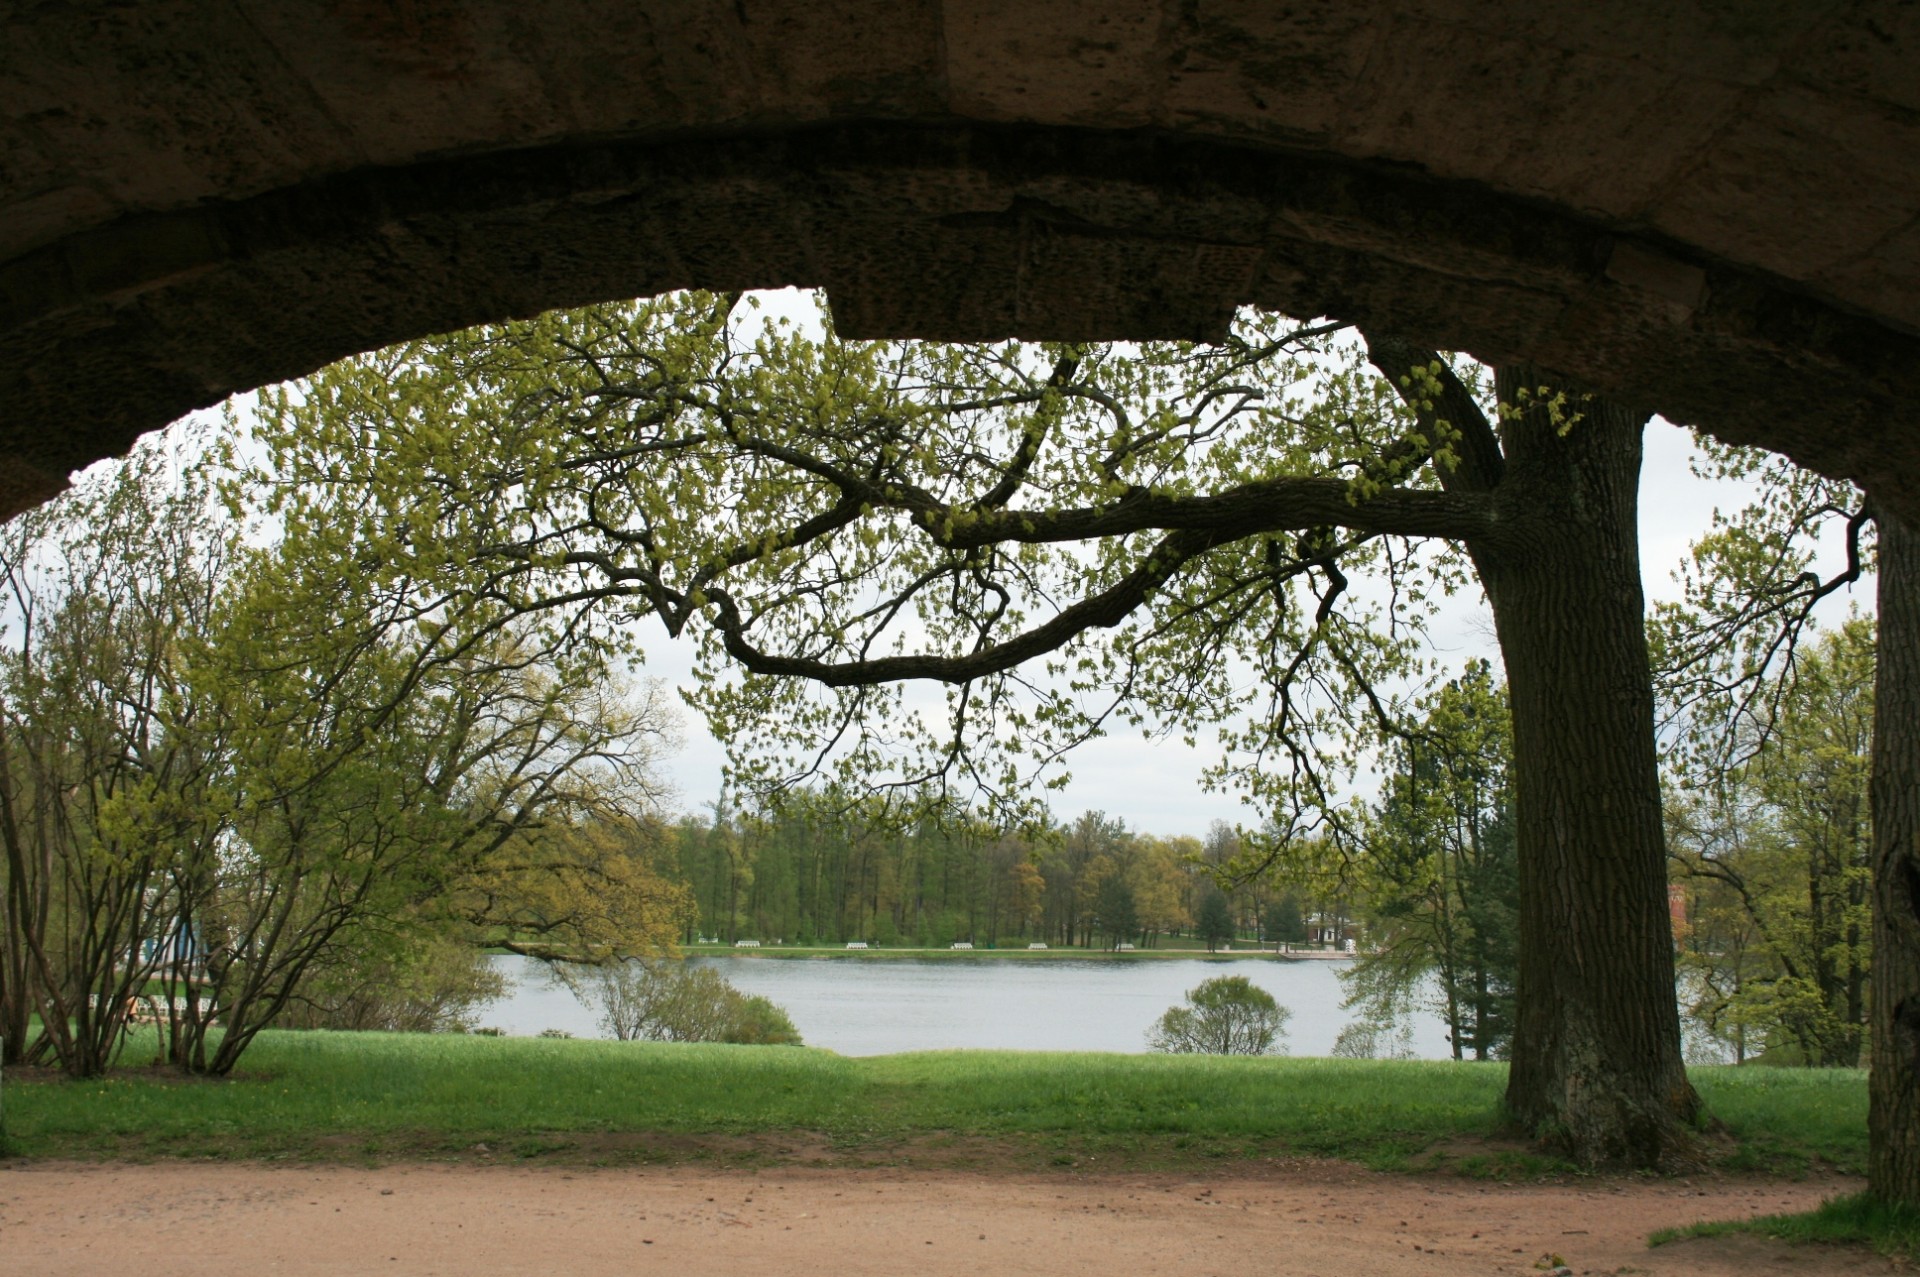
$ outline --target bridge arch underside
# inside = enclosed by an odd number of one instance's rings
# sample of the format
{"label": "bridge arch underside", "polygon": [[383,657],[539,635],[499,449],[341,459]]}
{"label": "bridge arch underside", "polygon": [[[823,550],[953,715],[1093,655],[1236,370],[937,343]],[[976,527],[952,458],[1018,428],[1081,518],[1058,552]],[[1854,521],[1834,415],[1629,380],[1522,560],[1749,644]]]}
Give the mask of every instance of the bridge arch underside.
{"label": "bridge arch underside", "polygon": [[136,5],[17,5],[0,17],[0,510],[15,510],[58,490],[68,472],[197,406],[397,339],[558,306],[682,287],[825,286],[849,335],[952,338],[1200,336],[1242,303],[1358,320],[1492,360],[1527,359],[1726,438],[1774,447],[1920,518],[1920,149],[1920,9],[1904,0],[1770,0],[1766,4],[1623,0],[940,0],[741,0],[663,4],[618,0],[154,0]]}
{"label": "bridge arch underside", "polygon": [[302,374],[338,357],[413,336],[564,306],[683,288],[825,287],[839,331],[852,337],[1207,338],[1242,304],[1359,321],[1492,361],[1529,360],[1732,441],[1765,445],[1830,474],[1850,476],[1920,518],[1920,340],[1761,273],[1476,186],[1322,155],[1246,148],[1149,132],[867,123],[758,134],[551,147],[353,172],[246,199],[128,217],[0,267],[10,324],[0,339],[6,505],[16,509],[57,490],[69,470],[125,449],[136,435],[242,390]]}

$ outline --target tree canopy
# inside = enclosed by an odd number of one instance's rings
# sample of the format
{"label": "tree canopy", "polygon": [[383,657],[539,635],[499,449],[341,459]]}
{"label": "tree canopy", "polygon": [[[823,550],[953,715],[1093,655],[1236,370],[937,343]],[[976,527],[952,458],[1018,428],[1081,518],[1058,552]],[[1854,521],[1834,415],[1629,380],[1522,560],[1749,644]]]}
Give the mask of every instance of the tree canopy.
{"label": "tree canopy", "polygon": [[[801,323],[756,324],[738,298],[689,294],[435,338],[339,365],[267,404],[266,433],[288,520],[305,521],[310,501],[347,522],[340,552],[421,593],[418,608],[525,615],[615,647],[637,643],[630,622],[645,615],[702,646],[701,705],[721,735],[753,746],[738,759],[760,782],[794,780],[831,761],[846,778],[918,784],[949,777],[1011,799],[1027,791],[1035,769],[1115,720],[1187,731],[1225,723],[1238,760],[1221,774],[1317,820],[1337,812],[1338,767],[1389,676],[1414,664],[1421,599],[1461,584],[1461,562],[1386,540],[1485,531],[1491,512],[1438,489],[1427,463],[1455,446],[1424,429],[1333,329],[1249,315],[1221,346],[962,346],[839,342]],[[1352,590],[1352,572],[1377,565],[1392,584],[1386,599]],[[948,689],[938,709],[902,691],[904,680],[929,680]]]}

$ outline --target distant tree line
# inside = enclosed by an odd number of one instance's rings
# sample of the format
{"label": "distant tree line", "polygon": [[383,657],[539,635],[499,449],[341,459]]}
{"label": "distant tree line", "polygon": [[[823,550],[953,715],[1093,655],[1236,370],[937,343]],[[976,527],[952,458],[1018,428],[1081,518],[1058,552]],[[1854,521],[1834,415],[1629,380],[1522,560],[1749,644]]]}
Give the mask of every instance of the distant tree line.
{"label": "distant tree line", "polygon": [[839,945],[854,940],[885,946],[946,947],[958,941],[991,948],[1042,942],[1053,946],[1154,948],[1170,938],[1219,945],[1304,942],[1307,915],[1346,913],[1339,899],[1324,904],[1274,873],[1239,882],[1219,872],[1241,852],[1234,828],[1216,821],[1204,838],[1131,831],[1117,818],[1092,810],[1069,821],[1040,820],[1018,828],[997,827],[966,807],[930,802],[903,819],[896,799],[823,788],[788,792],[775,803],[751,804],[726,797],[706,813],[683,816],[675,828],[679,872],[698,908],[682,938]]}

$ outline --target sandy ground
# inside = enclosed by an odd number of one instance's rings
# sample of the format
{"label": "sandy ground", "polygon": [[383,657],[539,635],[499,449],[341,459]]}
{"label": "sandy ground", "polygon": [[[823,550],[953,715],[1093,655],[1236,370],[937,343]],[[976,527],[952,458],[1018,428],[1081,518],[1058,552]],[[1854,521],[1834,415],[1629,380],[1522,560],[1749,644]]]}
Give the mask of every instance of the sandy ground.
{"label": "sandy ground", "polygon": [[44,1274],[353,1273],[483,1275],[498,1274],[821,1274],[825,1277],[916,1274],[1257,1274],[1380,1277],[1419,1274],[1539,1274],[1553,1255],[1581,1274],[1815,1275],[1894,1271],[1894,1264],[1854,1251],[1794,1246],[1748,1237],[1645,1246],[1650,1230],[1695,1220],[1808,1209],[1825,1196],[1858,1186],[1836,1181],[1601,1181],[1515,1186],[1393,1175],[1312,1163],[1204,1177],[1134,1174],[1005,1175],[962,1171],[606,1169],[411,1164],[377,1169],[220,1163],[88,1164],[0,1162],[0,1263],[6,1272]]}

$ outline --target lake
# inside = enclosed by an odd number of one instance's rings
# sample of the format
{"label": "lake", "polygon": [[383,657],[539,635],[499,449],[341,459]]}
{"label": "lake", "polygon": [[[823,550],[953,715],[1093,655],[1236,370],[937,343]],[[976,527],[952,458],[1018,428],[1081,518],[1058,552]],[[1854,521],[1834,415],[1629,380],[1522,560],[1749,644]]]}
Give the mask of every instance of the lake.
{"label": "lake", "polygon": [[[1342,1010],[1341,961],[1152,959],[1135,961],[979,959],[939,961],[720,957],[688,959],[717,969],[742,992],[766,996],[788,1013],[807,1044],[855,1056],[954,1048],[1144,1053],[1148,1027],[1189,989],[1218,974],[1244,975],[1292,1011],[1284,1042],[1294,1055],[1327,1055],[1352,1013]],[[515,983],[509,995],[483,1008],[477,1023],[520,1036],[557,1028],[578,1037],[602,1037],[595,1012],[549,978],[537,960],[496,955],[490,961]],[[1429,1013],[1416,1016],[1412,1048],[1422,1059],[1450,1056],[1443,1021]]]}

